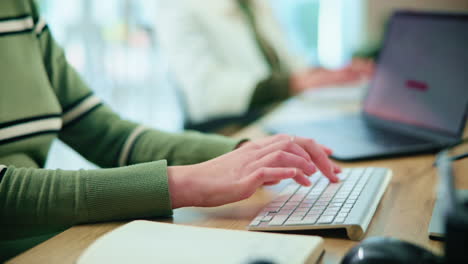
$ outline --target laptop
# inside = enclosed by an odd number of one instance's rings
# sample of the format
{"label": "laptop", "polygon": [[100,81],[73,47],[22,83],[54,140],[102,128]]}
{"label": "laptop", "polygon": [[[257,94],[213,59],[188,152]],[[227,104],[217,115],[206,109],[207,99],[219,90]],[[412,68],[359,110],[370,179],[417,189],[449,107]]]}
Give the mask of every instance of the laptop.
{"label": "laptop", "polygon": [[329,119],[294,123],[280,123],[266,124],[265,129],[273,133],[283,133],[312,138],[334,150],[332,157],[338,160],[349,161],[397,156],[421,153],[431,153],[459,141],[465,127],[468,105],[468,14],[450,14],[404,11],[398,11],[391,18],[376,68],[376,72],[369,86],[360,112]]}

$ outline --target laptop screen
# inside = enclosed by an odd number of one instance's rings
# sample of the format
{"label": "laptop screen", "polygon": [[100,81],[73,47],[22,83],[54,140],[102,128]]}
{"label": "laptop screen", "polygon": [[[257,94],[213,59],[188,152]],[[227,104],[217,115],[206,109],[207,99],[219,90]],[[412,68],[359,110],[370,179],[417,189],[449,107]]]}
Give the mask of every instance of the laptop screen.
{"label": "laptop screen", "polygon": [[446,134],[453,135],[459,134],[462,129],[468,104],[468,15],[418,14],[407,12],[401,12],[393,16],[379,60],[376,73],[367,97],[364,103],[364,111],[368,114],[387,120],[399,122],[432,130]]}

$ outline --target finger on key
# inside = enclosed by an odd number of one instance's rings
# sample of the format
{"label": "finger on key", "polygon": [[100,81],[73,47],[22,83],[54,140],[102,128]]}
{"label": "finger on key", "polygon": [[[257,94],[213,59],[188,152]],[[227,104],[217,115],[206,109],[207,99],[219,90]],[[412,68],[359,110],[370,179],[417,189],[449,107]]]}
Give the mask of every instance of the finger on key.
{"label": "finger on key", "polygon": [[306,151],[311,156],[312,160],[318,168],[326,177],[330,179],[331,182],[338,182],[339,180],[335,173],[335,166],[322,149],[314,140],[310,139],[303,138],[297,137],[296,142],[303,147]]}

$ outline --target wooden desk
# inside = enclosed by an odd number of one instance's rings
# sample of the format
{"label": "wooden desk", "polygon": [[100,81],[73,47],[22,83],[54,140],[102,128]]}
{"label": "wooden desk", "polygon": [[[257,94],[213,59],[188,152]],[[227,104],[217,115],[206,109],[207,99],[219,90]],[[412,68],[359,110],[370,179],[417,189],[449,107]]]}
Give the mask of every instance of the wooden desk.
{"label": "wooden desk", "polygon": [[[344,167],[354,167],[369,166],[386,167],[393,170],[393,178],[370,224],[366,237],[375,236],[389,236],[407,240],[435,251],[440,254],[443,249],[443,243],[429,240],[427,232],[435,200],[436,171],[432,166],[434,155],[424,155],[421,156],[354,163],[340,163]],[[261,208],[269,202],[281,189],[287,183],[283,183],[277,186],[260,189],[253,197],[244,201],[216,208],[185,208],[175,210],[173,218],[156,220],[170,223],[243,230]],[[126,222],[107,223],[83,225],[73,227],[11,260],[9,263],[74,263],[80,254],[94,241],[100,236],[116,228]],[[321,232],[305,231],[298,234],[315,235],[324,236],[326,253],[324,259],[324,263],[338,263],[346,252],[358,243],[347,239],[344,232]],[[255,126],[242,131],[238,136],[243,137],[247,135],[253,139],[265,135]],[[468,188],[468,177],[457,177],[457,188]],[[454,169],[461,176],[461,171],[468,172],[468,162],[460,162]]]}

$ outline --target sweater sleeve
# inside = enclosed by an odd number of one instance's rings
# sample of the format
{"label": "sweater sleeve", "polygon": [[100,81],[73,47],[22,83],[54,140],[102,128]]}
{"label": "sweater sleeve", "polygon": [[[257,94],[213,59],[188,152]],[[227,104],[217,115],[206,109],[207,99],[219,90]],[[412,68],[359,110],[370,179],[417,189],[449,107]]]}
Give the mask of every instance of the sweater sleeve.
{"label": "sweater sleeve", "polygon": [[169,165],[179,165],[196,163],[208,160],[234,149],[238,141],[217,136],[211,136],[194,133],[188,133],[172,134],[144,128],[132,122],[123,120],[96,97],[82,80],[77,73],[67,62],[63,50],[58,46],[47,27],[35,10],[34,14],[36,25],[44,25],[40,27],[36,27],[44,62],[44,67],[61,106],[63,110],[63,127],[59,134],[59,138],[89,160],[102,167],[113,167],[162,159],[166,159]]}
{"label": "sweater sleeve", "polygon": [[60,170],[49,170],[33,168],[9,166],[2,166],[1,170],[3,174],[0,184],[0,206],[1,210],[0,225],[0,236],[3,240],[20,239],[26,237],[36,236],[58,231],[76,224],[105,221],[164,216],[168,216],[172,214],[167,181],[167,177],[160,177],[167,174],[165,161],[159,161],[112,169],[70,171]]}
{"label": "sweater sleeve", "polygon": [[273,102],[280,101],[286,99],[290,96],[289,86],[290,74],[285,72],[273,72],[270,77],[264,80],[257,85],[252,98],[250,105],[250,109],[262,107],[269,105]]}

